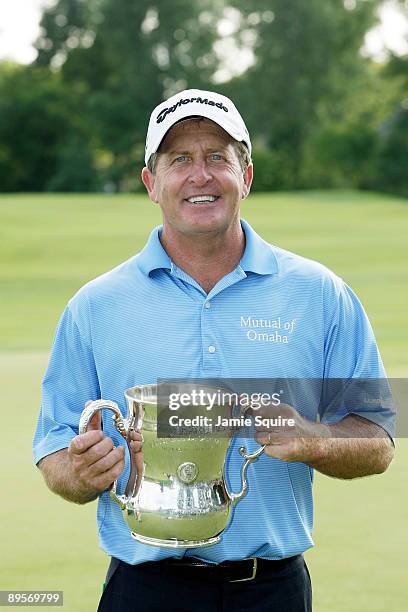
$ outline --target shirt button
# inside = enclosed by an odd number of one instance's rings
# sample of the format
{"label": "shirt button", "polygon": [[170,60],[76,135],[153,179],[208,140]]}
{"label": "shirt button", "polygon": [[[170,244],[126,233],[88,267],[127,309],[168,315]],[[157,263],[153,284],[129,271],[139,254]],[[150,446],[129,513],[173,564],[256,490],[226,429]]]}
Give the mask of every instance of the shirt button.
{"label": "shirt button", "polygon": [[205,302],[205,308],[209,309],[211,306],[211,302],[209,301],[207,302]]}
{"label": "shirt button", "polygon": [[208,352],[213,353],[217,350],[216,349],[213,345],[210,345],[208,348]]}

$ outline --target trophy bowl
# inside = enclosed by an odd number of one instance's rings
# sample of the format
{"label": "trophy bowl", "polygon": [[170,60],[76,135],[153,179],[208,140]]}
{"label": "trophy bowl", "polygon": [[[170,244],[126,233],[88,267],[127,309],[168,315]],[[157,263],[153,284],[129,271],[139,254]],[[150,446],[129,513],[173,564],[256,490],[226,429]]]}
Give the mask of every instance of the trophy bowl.
{"label": "trophy bowl", "polygon": [[[124,394],[127,402],[128,413],[125,418],[116,403],[109,400],[96,400],[87,405],[80,418],[79,433],[85,433],[91,418],[98,411],[106,409],[112,411],[115,428],[126,440],[130,455],[130,475],[124,494],[117,494],[117,480],[111,485],[110,496],[120,507],[131,534],[137,541],[154,546],[173,548],[190,548],[211,546],[220,541],[220,536],[229,523],[232,509],[247,493],[248,485],[246,474],[248,465],[257,460],[265,446],[260,446],[255,453],[247,454],[243,446],[238,451],[243,459],[241,470],[241,490],[237,493],[229,492],[224,479],[224,466],[232,437],[225,434],[216,433],[209,427],[192,435],[164,437],[158,435],[158,423],[168,416],[169,404],[162,399],[169,396],[169,383],[160,383],[156,385],[137,385],[126,390]],[[143,447],[139,453],[132,452],[129,445],[129,434],[133,429],[142,433]],[[212,419],[226,414],[226,405],[212,405]],[[188,406],[188,414],[193,418],[203,413],[193,406]],[[227,413],[232,414],[234,406],[227,406]],[[186,392],[186,384],[182,383],[183,392]],[[190,391],[198,386],[192,384]]]}

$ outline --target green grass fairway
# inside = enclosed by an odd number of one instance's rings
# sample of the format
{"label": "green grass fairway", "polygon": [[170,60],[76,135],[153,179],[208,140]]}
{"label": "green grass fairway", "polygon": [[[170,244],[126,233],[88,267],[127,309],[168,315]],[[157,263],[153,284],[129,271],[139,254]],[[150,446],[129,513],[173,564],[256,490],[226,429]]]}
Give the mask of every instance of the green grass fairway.
{"label": "green grass fairway", "polygon": [[[67,503],[48,492],[31,460],[31,442],[40,402],[40,385],[57,320],[68,299],[83,283],[128,258],[142,247],[152,227],[160,222],[160,211],[143,196],[63,195],[0,196],[0,357],[2,416],[2,502],[0,508],[0,534],[1,550],[0,589],[64,590],[64,611],[89,612],[96,609],[108,560],[98,546],[94,503],[83,507]],[[243,205],[243,215],[265,239],[282,247],[323,262],[346,280],[357,292],[370,317],[390,376],[408,376],[408,327],[407,323],[408,271],[408,201],[376,194],[348,192],[310,192],[300,193],[253,195]],[[408,587],[406,576],[408,537],[408,494],[407,489],[408,441],[399,439],[396,459],[386,474],[346,483],[315,474],[315,548],[306,555],[312,574],[315,612],[402,612],[407,609]]]}
{"label": "green grass fairway", "polygon": [[0,365],[2,376],[3,433],[2,448],[2,501],[0,511],[0,531],[1,551],[0,590],[64,590],[64,609],[68,612],[90,612],[96,609],[106,569],[106,556],[99,550],[95,520],[96,504],[81,506],[71,504],[52,494],[46,489],[40,472],[32,464],[30,443],[35,425],[40,397],[39,382],[47,361],[47,353],[20,353],[0,354]]}

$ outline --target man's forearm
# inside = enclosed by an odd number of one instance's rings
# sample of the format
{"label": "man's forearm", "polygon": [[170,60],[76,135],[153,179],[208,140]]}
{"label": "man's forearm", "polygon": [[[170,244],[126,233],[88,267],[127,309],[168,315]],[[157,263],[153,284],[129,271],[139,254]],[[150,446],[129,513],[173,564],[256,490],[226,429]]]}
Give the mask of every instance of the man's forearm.
{"label": "man's forearm", "polygon": [[277,409],[289,423],[288,416],[293,422],[291,427],[287,426],[280,431],[261,424],[257,428],[256,440],[261,444],[265,444],[265,455],[289,462],[302,462],[322,473],[329,476],[342,479],[349,479],[382,473],[386,470],[392,460],[394,453],[394,448],[391,440],[387,434],[379,425],[356,415],[350,415],[334,425],[328,425],[310,421],[301,416],[293,407],[286,404],[276,408],[265,410],[262,416],[267,417],[276,416]]}
{"label": "man's forearm", "polygon": [[394,454],[394,447],[390,439],[382,428],[374,423],[354,415],[350,415],[337,424],[324,426],[326,435],[318,439],[309,438],[306,443],[310,448],[311,460],[305,462],[318,471],[329,476],[342,479],[349,479],[383,473],[392,461]]}
{"label": "man's forearm", "polygon": [[99,492],[86,490],[81,487],[77,477],[73,472],[67,449],[66,448],[42,458],[38,465],[50,490],[67,500],[79,504],[85,504],[97,498]]}

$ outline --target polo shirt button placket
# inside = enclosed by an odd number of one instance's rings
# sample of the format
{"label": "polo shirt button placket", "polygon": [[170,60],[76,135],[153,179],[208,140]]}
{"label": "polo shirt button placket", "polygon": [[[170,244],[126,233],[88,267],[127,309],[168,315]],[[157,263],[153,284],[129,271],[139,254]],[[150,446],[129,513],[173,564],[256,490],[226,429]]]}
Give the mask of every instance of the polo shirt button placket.
{"label": "polo shirt button placket", "polygon": [[215,331],[212,322],[212,312],[213,306],[212,301],[208,299],[202,305],[201,315],[202,317],[202,333],[203,366],[208,376],[215,376],[219,373],[218,354],[217,354]]}

